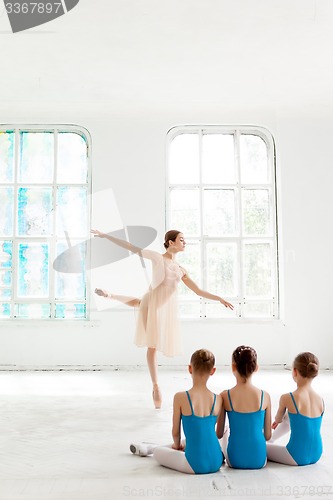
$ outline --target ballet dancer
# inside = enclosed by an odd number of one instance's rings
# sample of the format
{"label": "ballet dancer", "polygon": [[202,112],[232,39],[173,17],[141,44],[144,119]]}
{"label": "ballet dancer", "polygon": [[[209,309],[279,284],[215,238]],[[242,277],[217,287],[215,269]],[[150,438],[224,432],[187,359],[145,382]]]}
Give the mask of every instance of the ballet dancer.
{"label": "ballet dancer", "polygon": [[[236,384],[232,389],[221,392],[223,407],[218,419],[217,430],[217,437],[222,439],[222,448],[227,462],[230,467],[241,469],[260,469],[267,463],[266,446],[266,441],[271,438],[271,403],[269,394],[265,391],[261,390],[252,384],[252,375],[258,370],[257,353],[252,347],[241,345],[235,349],[232,355],[232,370],[236,380]],[[228,432],[224,432],[226,412],[228,416],[229,426]]]}
{"label": "ballet dancer", "polygon": [[[188,474],[205,474],[217,472],[223,464],[224,459],[220,444],[215,431],[218,414],[222,406],[222,397],[213,393],[207,388],[208,379],[215,373],[215,358],[212,352],[201,348],[192,354],[188,370],[192,377],[193,384],[191,390],[175,393],[173,405],[173,424],[172,429],[173,443],[169,446],[159,446],[150,444],[130,445],[131,452],[143,456],[152,454],[160,465]],[[185,443],[181,441],[181,422],[186,439]]]}
{"label": "ballet dancer", "polygon": [[96,237],[105,238],[118,245],[152,262],[152,282],[146,294],[141,298],[123,296],[109,293],[101,289],[96,289],[95,294],[119,301],[129,306],[139,308],[135,338],[136,345],[140,347],[147,347],[147,362],[153,386],[153,399],[155,408],[161,408],[162,396],[158,383],[157,350],[168,356],[174,356],[179,354],[181,350],[181,338],[179,333],[176,292],[178,283],[182,280],[184,284],[196,294],[207,299],[217,301],[227,308],[233,309],[233,305],[219,296],[201,289],[188,275],[184,268],[176,262],[176,254],[184,251],[186,244],[183,233],[176,230],[171,230],[166,233],[164,241],[165,252],[161,254],[155,251],[140,248],[125,241],[94,229],[90,232]]}
{"label": "ballet dancer", "polygon": [[[271,439],[267,444],[267,456],[268,460],[288,465],[307,465],[315,463],[319,460],[322,454],[322,448],[321,427],[324,410],[324,403],[322,397],[315,392],[311,385],[314,378],[318,375],[319,365],[318,359],[312,352],[301,352],[295,359],[293,363],[292,376],[297,385],[297,389],[293,392],[283,394],[280,399],[279,406],[275,419],[272,425],[274,431]],[[289,441],[286,445],[277,443],[281,437],[290,432]]]}

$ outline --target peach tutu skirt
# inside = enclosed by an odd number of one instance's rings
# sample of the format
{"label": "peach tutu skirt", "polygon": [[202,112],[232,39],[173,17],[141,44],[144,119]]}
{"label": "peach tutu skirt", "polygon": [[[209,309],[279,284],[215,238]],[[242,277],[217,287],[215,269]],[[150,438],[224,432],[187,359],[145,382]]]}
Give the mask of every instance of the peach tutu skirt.
{"label": "peach tutu skirt", "polygon": [[167,356],[172,357],[181,353],[181,340],[179,322],[177,295],[177,288],[180,281],[186,272],[179,264],[171,259],[165,258],[156,252],[148,250],[144,250],[141,255],[145,258],[149,258],[152,262],[153,276],[152,283],[147,293],[142,297],[139,309],[137,323],[135,338],[134,343],[140,347],[148,347],[155,348]]}
{"label": "peach tutu skirt", "polygon": [[143,296],[139,309],[137,323],[135,339],[135,344],[140,347],[145,346],[155,348],[167,356],[172,357],[181,354],[181,339],[178,316],[177,290],[169,287],[162,284],[155,289],[151,290]]}

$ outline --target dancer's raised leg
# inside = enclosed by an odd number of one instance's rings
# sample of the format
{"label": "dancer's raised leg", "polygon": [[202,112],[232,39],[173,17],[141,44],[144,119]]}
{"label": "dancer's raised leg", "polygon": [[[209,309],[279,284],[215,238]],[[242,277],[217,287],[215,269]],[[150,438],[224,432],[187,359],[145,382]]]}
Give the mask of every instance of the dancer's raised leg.
{"label": "dancer's raised leg", "polygon": [[96,294],[105,298],[106,298],[118,301],[128,306],[133,307],[139,307],[141,302],[141,299],[135,297],[112,294],[103,289],[96,288],[95,291]]}
{"label": "dancer's raised leg", "polygon": [[153,385],[153,398],[156,410],[161,407],[162,400],[162,396],[158,384],[157,352],[155,348],[149,348],[148,346],[147,353],[147,362],[151,378]]}

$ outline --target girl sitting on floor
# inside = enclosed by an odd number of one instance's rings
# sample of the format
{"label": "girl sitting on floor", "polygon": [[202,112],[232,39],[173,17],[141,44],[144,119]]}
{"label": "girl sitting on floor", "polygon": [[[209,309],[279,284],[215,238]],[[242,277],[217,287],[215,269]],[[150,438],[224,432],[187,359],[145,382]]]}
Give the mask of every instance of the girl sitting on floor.
{"label": "girl sitting on floor", "polygon": [[[292,376],[297,385],[297,389],[293,392],[288,393],[281,396],[279,404],[279,408],[272,426],[274,430],[272,438],[267,445],[267,454],[268,460],[288,465],[307,465],[315,463],[319,460],[322,454],[322,440],[320,431],[324,409],[324,403],[322,398],[313,389],[311,385],[314,378],[318,375],[319,365],[317,357],[313,354],[309,352],[303,352],[296,357],[293,363]],[[275,442],[275,441],[290,431],[290,439],[286,446]]]}
{"label": "girl sitting on floor", "polygon": [[[271,403],[269,394],[252,384],[252,375],[258,370],[257,353],[252,347],[242,345],[236,348],[232,355],[232,370],[236,380],[236,384],[232,389],[222,392],[222,410],[219,416],[217,427],[217,437],[222,438],[222,446],[223,452],[230,467],[241,469],[258,469],[263,467],[267,462],[266,447],[266,440],[271,439]],[[226,413],[228,415],[229,425],[229,431],[224,433]]]}
{"label": "girl sitting on floor", "polygon": [[[174,397],[173,410],[173,424],[172,428],[173,444],[169,446],[139,445],[130,445],[131,452],[142,456],[153,453],[154,457],[160,465],[188,474],[206,474],[218,471],[222,465],[224,458],[215,430],[218,415],[222,405],[222,399],[220,395],[213,394],[207,387],[208,380],[215,372],[215,358],[212,352],[205,349],[201,349],[193,353],[188,369],[192,377],[193,383],[192,387],[189,391],[176,393]],[[181,440],[181,422],[186,439],[186,446]]]}

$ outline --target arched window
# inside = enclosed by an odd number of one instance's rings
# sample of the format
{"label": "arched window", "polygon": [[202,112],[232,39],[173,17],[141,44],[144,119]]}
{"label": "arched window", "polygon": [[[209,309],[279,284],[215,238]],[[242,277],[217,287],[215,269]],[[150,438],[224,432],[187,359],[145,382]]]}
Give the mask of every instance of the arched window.
{"label": "arched window", "polygon": [[[0,319],[87,319],[86,275],[85,271],[86,253],[85,243],[89,237],[90,171],[89,163],[90,151],[90,141],[89,134],[85,129],[75,126],[17,126],[0,126]],[[58,256],[70,248],[75,247],[81,255],[81,268],[70,274],[71,269],[62,268],[60,273],[52,266]]]}
{"label": "arched window", "polygon": [[195,297],[183,284],[180,293],[182,316],[190,318],[206,317],[265,318],[277,318],[279,314],[278,283],[277,225],[275,171],[275,151],[273,138],[266,129],[255,127],[186,126],[172,128],[168,133],[167,172],[167,228],[178,229],[184,233],[187,244],[186,251],[179,258],[191,277],[202,287],[231,301],[236,306],[233,312],[224,308],[218,303]]}

